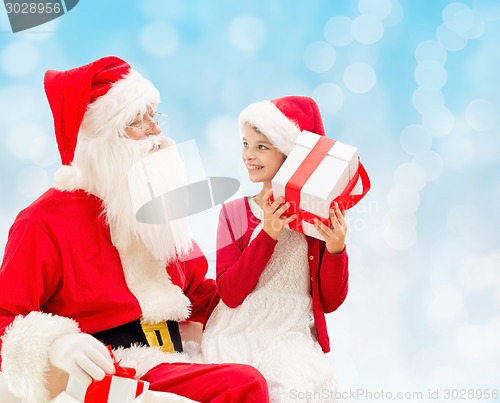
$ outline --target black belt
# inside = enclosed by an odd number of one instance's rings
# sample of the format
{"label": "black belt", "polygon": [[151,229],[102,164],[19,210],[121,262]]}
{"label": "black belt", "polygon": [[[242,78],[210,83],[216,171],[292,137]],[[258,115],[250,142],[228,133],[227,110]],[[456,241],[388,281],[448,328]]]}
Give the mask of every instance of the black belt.
{"label": "black belt", "polygon": [[178,322],[169,320],[153,324],[146,324],[137,319],[137,320],[106,330],[94,333],[92,335],[105,344],[110,345],[115,349],[119,347],[127,348],[134,344],[154,346],[159,346],[163,352],[181,352],[183,351]]}

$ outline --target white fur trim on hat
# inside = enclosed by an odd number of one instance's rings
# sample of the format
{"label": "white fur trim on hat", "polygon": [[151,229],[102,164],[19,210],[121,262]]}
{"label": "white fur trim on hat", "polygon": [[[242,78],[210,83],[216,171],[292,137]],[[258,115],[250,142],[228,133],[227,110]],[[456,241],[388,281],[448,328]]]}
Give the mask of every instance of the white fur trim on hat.
{"label": "white fur trim on hat", "polygon": [[27,402],[44,402],[49,400],[49,393],[47,389],[45,376],[50,367],[48,354],[49,348],[53,341],[61,336],[69,334],[76,334],[80,332],[78,325],[74,320],[65,317],[34,311],[25,316],[20,315],[10,324],[2,338],[2,371],[9,389],[13,394]]}
{"label": "white fur trim on hat", "polygon": [[117,130],[123,130],[128,123],[135,118],[138,113],[145,113],[148,105],[157,105],[160,101],[160,95],[158,91],[152,83],[135,70],[131,69],[123,78],[115,82],[106,94],[98,98],[92,103],[88,107],[81,125],[81,129],[87,135],[91,136],[106,128],[113,128]]}
{"label": "white fur trim on hat", "polygon": [[239,120],[240,133],[243,135],[244,124],[248,123],[258,129],[258,131],[267,137],[275,147],[287,156],[292,149],[296,140],[301,132],[298,126],[290,120],[270,101],[262,101],[251,104],[240,113]]}

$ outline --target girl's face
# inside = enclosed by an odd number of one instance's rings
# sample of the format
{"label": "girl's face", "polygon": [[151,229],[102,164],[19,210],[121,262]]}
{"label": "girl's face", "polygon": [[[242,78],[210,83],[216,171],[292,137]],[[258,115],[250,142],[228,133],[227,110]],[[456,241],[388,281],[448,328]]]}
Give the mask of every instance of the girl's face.
{"label": "girl's face", "polygon": [[271,182],[276,173],[285,160],[286,156],[282,153],[268,140],[266,136],[260,133],[249,124],[245,124],[243,135],[243,146],[242,157],[249,174],[250,181],[255,182]]}

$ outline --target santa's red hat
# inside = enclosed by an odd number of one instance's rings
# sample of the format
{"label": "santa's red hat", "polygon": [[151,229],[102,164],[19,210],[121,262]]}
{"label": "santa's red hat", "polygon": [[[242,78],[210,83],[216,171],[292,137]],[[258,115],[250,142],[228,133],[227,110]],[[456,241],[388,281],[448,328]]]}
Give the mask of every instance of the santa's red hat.
{"label": "santa's red hat", "polygon": [[104,127],[112,127],[124,129],[127,123],[134,119],[138,112],[144,110],[146,105],[156,105],[160,99],[159,93],[152,83],[131,68],[129,64],[119,58],[111,56],[102,58],[84,66],[65,71],[48,70],[44,78],[45,91],[53,114],[55,133],[63,165],[70,165],[73,160],[79,132],[82,126],[82,122],[87,122],[91,128],[98,130]]}
{"label": "santa's red hat", "polygon": [[325,135],[322,119],[316,102],[311,97],[297,96],[286,96],[280,98],[258,102],[251,104],[240,113],[239,118],[240,133],[243,134],[244,125],[247,123],[254,127],[268,138],[271,142],[279,150],[286,155],[290,153],[299,134],[304,130],[312,132],[322,136]]}

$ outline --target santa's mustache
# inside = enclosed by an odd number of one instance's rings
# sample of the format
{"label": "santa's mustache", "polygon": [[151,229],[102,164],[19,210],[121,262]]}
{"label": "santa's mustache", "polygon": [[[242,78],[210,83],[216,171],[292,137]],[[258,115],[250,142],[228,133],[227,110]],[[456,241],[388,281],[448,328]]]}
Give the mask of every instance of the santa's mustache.
{"label": "santa's mustache", "polygon": [[137,140],[123,137],[89,143],[79,151],[82,173],[89,179],[89,191],[99,196],[103,201],[107,220],[111,230],[113,242],[118,248],[143,247],[155,260],[167,260],[179,253],[184,253],[190,248],[192,240],[188,224],[182,220],[165,220],[163,224],[148,224],[138,221],[136,214],[139,208],[161,192],[186,185],[186,172],[174,142],[166,136],[150,134],[147,138]]}
{"label": "santa's mustache", "polygon": [[159,134],[155,135],[150,135],[142,139],[137,139],[139,140],[124,138],[129,143],[128,146],[134,148],[142,150],[144,155],[163,149],[172,143],[168,138]]}

